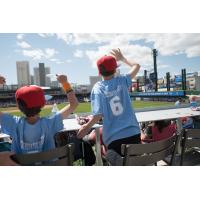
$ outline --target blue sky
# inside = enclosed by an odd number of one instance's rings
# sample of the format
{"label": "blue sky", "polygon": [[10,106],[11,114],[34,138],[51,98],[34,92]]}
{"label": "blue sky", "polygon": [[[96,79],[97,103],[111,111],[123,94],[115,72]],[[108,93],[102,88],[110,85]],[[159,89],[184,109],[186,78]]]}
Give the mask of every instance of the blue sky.
{"label": "blue sky", "polygon": [[[38,66],[38,62],[44,62],[47,67],[51,67],[51,73],[67,74],[70,82],[81,84],[85,84],[89,83],[89,76],[98,74],[95,64],[97,58],[103,55],[108,54],[111,49],[119,47],[126,57],[140,63],[142,67],[139,74],[142,75],[144,69],[151,70],[153,65],[151,50],[152,48],[156,48],[159,52],[158,57],[158,73],[159,77],[164,76],[166,72],[170,72],[172,74],[180,74],[182,68],[186,68],[187,72],[196,71],[200,71],[200,34],[160,34],[149,34],[145,33],[141,34],[131,34],[127,33],[119,34],[106,33],[96,34],[92,33],[78,34],[63,33],[59,34],[52,33],[48,34],[46,33],[32,34],[28,33],[24,34],[18,33],[0,33],[0,74],[4,75],[7,80],[7,84],[13,84],[17,83],[16,72],[16,61],[26,60],[29,61],[31,74],[33,74],[33,68]],[[120,71],[124,73],[128,72],[128,67],[120,65]]]}

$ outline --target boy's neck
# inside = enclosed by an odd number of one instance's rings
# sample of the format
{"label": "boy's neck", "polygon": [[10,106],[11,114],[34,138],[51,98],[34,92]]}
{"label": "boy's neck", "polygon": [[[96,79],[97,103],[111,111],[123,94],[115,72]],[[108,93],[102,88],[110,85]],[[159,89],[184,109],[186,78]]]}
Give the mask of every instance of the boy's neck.
{"label": "boy's neck", "polygon": [[28,117],[26,119],[29,124],[34,124],[38,121],[39,117],[39,115],[34,115],[36,116]]}
{"label": "boy's neck", "polygon": [[113,74],[109,76],[103,76],[103,79],[106,80],[110,80],[115,77],[113,76],[116,74]]}

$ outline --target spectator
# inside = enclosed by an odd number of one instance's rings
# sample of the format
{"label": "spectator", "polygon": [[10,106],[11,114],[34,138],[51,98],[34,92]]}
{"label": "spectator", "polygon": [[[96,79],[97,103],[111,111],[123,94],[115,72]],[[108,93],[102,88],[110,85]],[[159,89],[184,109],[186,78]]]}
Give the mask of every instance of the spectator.
{"label": "spectator", "polygon": [[[63,129],[63,125],[62,120],[67,117],[70,113],[74,111],[78,104],[78,102],[72,89],[65,75],[58,75],[57,79],[62,85],[67,95],[69,105],[66,106],[55,115],[50,117],[40,117],[40,113],[41,109],[45,104],[44,91],[40,87],[36,86],[26,86],[22,87],[17,90],[15,95],[18,107],[25,116],[21,117],[15,116],[8,114],[0,112],[0,119],[1,127],[3,132],[10,135],[12,138],[11,151],[18,153],[22,153],[39,152],[49,150],[55,147],[54,139],[54,135],[59,131]],[[5,79],[0,78],[1,82],[5,83]]]}
{"label": "spectator", "polygon": [[148,126],[145,131],[144,130],[141,134],[141,140],[145,142],[150,142],[163,140],[168,138],[174,135],[176,131],[176,127],[174,123],[171,123],[171,121],[161,120],[160,121],[156,121],[148,125]]}
{"label": "spectator", "polygon": [[[81,127],[78,133],[78,137],[82,138],[88,133],[93,125],[103,118],[103,142],[106,146],[108,150],[112,150],[118,154],[121,154],[121,145],[123,144],[140,143],[140,130],[138,122],[136,118],[134,110],[133,110],[128,90],[132,83],[132,79],[136,76],[140,68],[140,65],[134,62],[127,60],[123,55],[119,49],[114,49],[111,51],[111,55],[102,57],[97,61],[97,65],[99,72],[99,74],[103,77],[103,81],[97,82],[94,86],[91,93],[92,117],[90,121]],[[131,68],[128,74],[124,76],[115,76],[117,65],[117,61],[121,61],[126,64]]]}
{"label": "spectator", "polygon": [[178,98],[178,99],[175,103],[175,105],[176,107],[180,107],[183,101],[182,98]]}

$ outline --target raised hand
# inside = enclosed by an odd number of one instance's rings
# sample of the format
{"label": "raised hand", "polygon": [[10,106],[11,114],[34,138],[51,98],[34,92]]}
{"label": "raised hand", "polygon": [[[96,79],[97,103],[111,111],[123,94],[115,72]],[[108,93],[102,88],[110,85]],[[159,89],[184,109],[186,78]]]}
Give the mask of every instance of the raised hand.
{"label": "raised hand", "polygon": [[0,84],[5,84],[6,83],[6,79],[4,77],[0,75]]}
{"label": "raised hand", "polygon": [[123,61],[125,58],[121,52],[119,48],[117,49],[112,49],[110,53],[114,58],[115,56],[116,61]]}
{"label": "raised hand", "polygon": [[67,76],[65,75],[58,75],[56,74],[58,82],[62,84],[63,83],[69,82],[68,81]]}

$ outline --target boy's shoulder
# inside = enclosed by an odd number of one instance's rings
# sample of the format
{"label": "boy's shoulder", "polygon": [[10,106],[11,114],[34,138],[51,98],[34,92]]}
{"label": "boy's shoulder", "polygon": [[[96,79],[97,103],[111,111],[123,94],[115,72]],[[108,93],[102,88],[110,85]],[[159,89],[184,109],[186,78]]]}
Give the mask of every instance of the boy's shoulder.
{"label": "boy's shoulder", "polygon": [[99,81],[95,83],[92,89],[94,93],[95,92],[96,92],[100,90],[101,87],[102,89],[103,85],[103,81]]}

